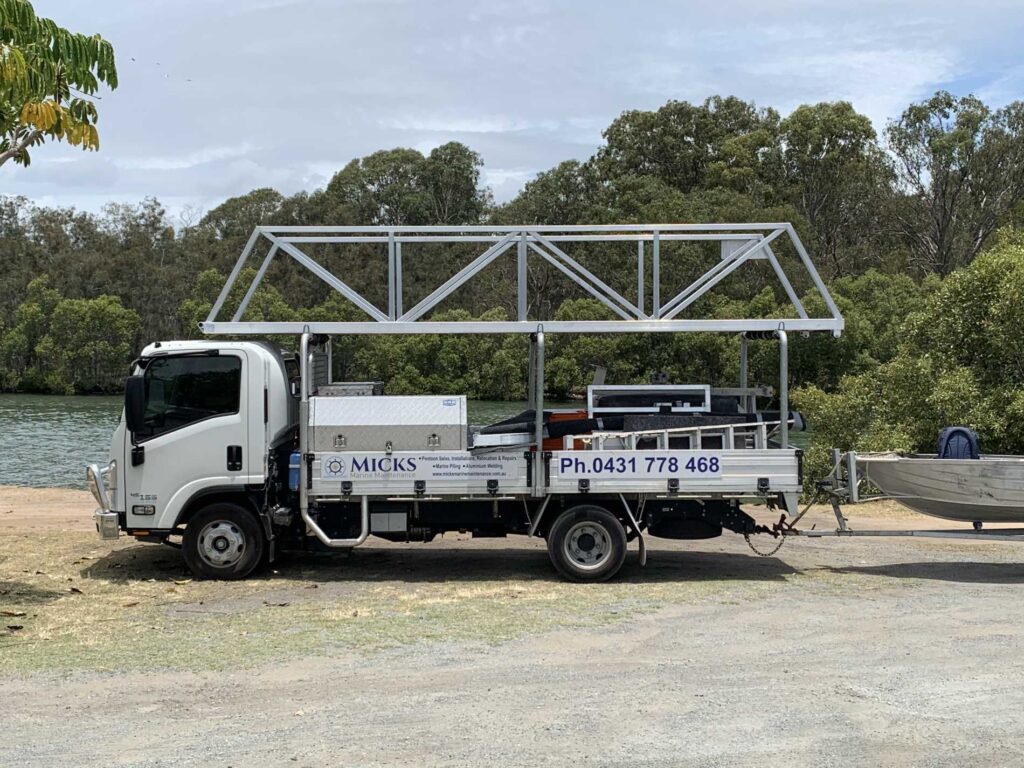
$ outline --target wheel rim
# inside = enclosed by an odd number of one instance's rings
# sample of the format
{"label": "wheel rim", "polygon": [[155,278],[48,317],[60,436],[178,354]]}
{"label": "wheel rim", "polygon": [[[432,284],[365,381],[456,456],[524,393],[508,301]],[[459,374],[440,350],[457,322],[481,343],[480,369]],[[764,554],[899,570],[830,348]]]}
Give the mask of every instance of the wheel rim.
{"label": "wheel rim", "polygon": [[198,539],[198,554],[203,561],[212,566],[221,568],[233,566],[240,561],[245,551],[246,542],[245,537],[240,528],[230,521],[218,520],[209,523],[201,529]]}
{"label": "wheel rim", "polygon": [[593,570],[599,568],[610,558],[613,547],[611,534],[603,525],[590,521],[583,521],[575,524],[570,528],[564,539],[563,550],[566,557],[576,568],[583,570]]}

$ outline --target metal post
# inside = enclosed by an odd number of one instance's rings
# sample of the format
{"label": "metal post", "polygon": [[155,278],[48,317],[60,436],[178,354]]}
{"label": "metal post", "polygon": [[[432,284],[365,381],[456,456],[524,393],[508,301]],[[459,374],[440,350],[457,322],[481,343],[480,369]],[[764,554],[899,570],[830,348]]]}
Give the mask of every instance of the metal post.
{"label": "metal post", "polygon": [[536,341],[535,362],[535,380],[536,384],[535,403],[535,436],[536,448],[534,456],[533,485],[533,495],[537,497],[546,495],[546,487],[544,475],[543,441],[544,431],[544,415],[543,411],[544,397],[544,335],[543,326],[538,326],[535,336]]}
{"label": "metal post", "polygon": [[660,237],[659,233],[656,229],[653,233],[652,256],[652,317],[657,318],[660,316],[661,307],[660,296]]}
{"label": "metal post", "polygon": [[748,388],[748,341],[745,333],[740,333],[739,384],[739,388]]}
{"label": "metal post", "polygon": [[[739,386],[742,390],[748,387],[748,341],[745,333],[740,333],[739,380]],[[741,397],[745,412],[751,412],[751,405],[749,396],[745,392]]]}
{"label": "metal post", "polygon": [[529,343],[528,358],[528,372],[527,395],[528,396],[527,405],[528,409],[534,409],[536,405],[536,345],[533,334],[531,334]]}
{"label": "metal post", "polygon": [[395,247],[395,276],[394,280],[395,304],[395,319],[404,314],[403,303],[402,254],[402,243],[396,240]]}
{"label": "metal post", "polygon": [[642,316],[644,312],[645,285],[644,274],[644,245],[643,240],[638,240],[637,245],[638,270],[637,289],[637,307],[640,311]]}
{"label": "metal post", "polygon": [[388,235],[388,315],[391,320],[395,320],[398,316],[395,311],[396,303],[395,291],[396,283],[396,272],[395,268],[396,264],[395,237],[394,230],[389,230]]}
{"label": "metal post", "polygon": [[300,455],[299,470],[299,503],[301,516],[305,518],[308,514],[308,494],[307,490],[308,476],[308,468],[306,458],[306,452],[308,444],[308,428],[309,388],[311,375],[310,356],[310,348],[311,333],[305,332],[301,334],[299,355],[300,375],[299,380],[300,392],[299,415],[299,451]]}
{"label": "metal post", "polygon": [[521,233],[517,249],[517,316],[519,321],[526,321],[528,305],[527,302],[527,234],[525,231]]}
{"label": "metal post", "polygon": [[780,329],[776,332],[779,340],[780,350],[780,368],[779,372],[780,382],[779,394],[780,414],[780,440],[782,449],[786,449],[790,446],[788,438],[789,432],[788,366],[788,336],[785,330]]}

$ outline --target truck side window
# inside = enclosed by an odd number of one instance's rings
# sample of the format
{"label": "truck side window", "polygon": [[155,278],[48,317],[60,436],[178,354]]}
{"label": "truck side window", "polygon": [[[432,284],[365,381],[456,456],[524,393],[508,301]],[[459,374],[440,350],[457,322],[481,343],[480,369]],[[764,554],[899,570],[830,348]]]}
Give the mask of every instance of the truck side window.
{"label": "truck side window", "polygon": [[144,376],[145,380],[146,403],[144,421],[147,428],[144,438],[151,438],[215,416],[237,413],[239,409],[241,378],[241,358],[230,355],[213,356],[170,356],[152,360],[146,368]]}

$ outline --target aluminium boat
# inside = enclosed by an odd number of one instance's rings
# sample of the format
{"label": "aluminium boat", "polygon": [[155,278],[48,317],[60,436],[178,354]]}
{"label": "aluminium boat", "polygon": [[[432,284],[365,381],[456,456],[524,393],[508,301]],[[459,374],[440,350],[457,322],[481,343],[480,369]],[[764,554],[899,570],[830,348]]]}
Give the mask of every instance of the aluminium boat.
{"label": "aluminium boat", "polygon": [[863,478],[881,490],[884,495],[922,514],[949,520],[977,523],[1024,523],[1024,456],[981,455],[976,459],[939,458],[934,455],[883,453],[879,454],[856,454],[857,466]]}

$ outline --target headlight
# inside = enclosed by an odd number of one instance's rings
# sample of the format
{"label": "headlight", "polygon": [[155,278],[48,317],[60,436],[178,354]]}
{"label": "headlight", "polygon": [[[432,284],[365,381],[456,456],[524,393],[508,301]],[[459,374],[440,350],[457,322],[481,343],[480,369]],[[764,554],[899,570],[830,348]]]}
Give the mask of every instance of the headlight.
{"label": "headlight", "polygon": [[96,464],[92,464],[87,467],[86,475],[89,488],[100,507],[105,510],[110,509],[102,476],[102,472]]}
{"label": "headlight", "polygon": [[112,500],[115,495],[118,487],[117,460],[111,460],[106,466],[101,469],[100,474],[108,495]]}

